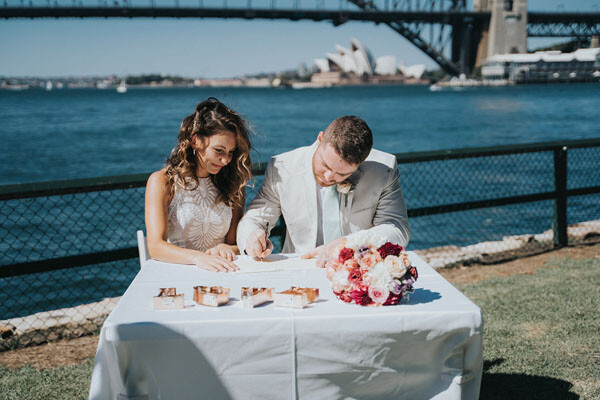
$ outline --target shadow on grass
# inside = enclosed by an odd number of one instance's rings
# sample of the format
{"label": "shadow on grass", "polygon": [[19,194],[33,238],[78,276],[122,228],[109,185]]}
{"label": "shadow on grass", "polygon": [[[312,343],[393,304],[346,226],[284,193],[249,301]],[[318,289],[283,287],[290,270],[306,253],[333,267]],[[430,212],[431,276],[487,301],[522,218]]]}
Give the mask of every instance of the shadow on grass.
{"label": "shadow on grass", "polygon": [[491,399],[545,399],[561,399],[570,400],[578,399],[581,397],[575,393],[569,392],[574,385],[567,381],[549,377],[536,376],[514,373],[494,373],[488,372],[490,368],[503,363],[504,359],[500,358],[492,360],[485,360],[480,395],[480,399],[486,400]]}

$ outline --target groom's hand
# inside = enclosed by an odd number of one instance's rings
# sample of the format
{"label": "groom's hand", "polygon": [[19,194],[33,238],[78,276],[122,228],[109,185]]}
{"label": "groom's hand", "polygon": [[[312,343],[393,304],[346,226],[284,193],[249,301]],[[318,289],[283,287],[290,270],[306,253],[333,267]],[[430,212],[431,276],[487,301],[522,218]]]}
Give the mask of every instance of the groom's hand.
{"label": "groom's hand", "polygon": [[344,238],[337,238],[326,244],[319,246],[312,251],[301,255],[301,258],[308,259],[316,257],[317,258],[315,263],[318,268],[324,268],[327,261],[332,251],[340,242]]}
{"label": "groom's hand", "polygon": [[255,257],[263,258],[267,256],[272,253],[273,249],[273,245],[271,241],[267,238],[264,230],[256,230],[250,234],[246,242],[246,246],[245,250],[248,255]]}

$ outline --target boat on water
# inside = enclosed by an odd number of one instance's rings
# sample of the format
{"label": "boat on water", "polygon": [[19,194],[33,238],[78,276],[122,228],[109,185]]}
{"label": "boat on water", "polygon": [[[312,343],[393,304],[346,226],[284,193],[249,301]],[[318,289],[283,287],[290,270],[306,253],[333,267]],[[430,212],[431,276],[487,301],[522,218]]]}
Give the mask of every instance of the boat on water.
{"label": "boat on water", "polygon": [[17,91],[21,91],[26,90],[30,88],[30,86],[26,84],[3,84],[0,88],[6,90]]}
{"label": "boat on water", "polygon": [[116,90],[119,93],[126,93],[127,91],[127,86],[124,78],[117,87]]}
{"label": "boat on water", "polygon": [[332,86],[332,84],[331,83],[311,82],[292,82],[290,86],[294,89],[309,89],[328,88]]}
{"label": "boat on water", "polygon": [[48,80],[45,85],[45,90],[47,91],[51,91],[53,89],[53,85],[51,81],[49,80]]}
{"label": "boat on water", "polygon": [[456,90],[462,90],[466,88],[470,88],[482,86],[483,84],[481,81],[468,78],[463,74],[458,77],[453,77],[449,80],[439,81],[429,86],[429,91],[439,91],[447,89]]}

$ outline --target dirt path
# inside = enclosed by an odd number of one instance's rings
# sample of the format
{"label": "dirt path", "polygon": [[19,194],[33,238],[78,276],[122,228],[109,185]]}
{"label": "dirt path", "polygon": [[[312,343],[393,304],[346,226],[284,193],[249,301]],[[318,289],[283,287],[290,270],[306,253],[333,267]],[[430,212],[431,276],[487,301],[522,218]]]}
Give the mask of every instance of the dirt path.
{"label": "dirt path", "polygon": [[[445,278],[454,284],[464,284],[473,283],[497,277],[509,276],[516,274],[535,274],[538,267],[552,267],[550,261],[555,258],[567,257],[577,259],[600,258],[600,243],[564,248],[548,252],[543,254],[493,265],[463,267],[443,270],[439,271]],[[99,336],[86,336],[80,338],[49,343],[43,345],[2,352],[0,352],[0,365],[13,368],[29,365],[42,369],[54,368],[58,366],[75,365],[95,356]]]}
{"label": "dirt path", "polygon": [[490,279],[496,277],[510,276],[516,274],[535,274],[538,267],[549,267],[553,266],[548,262],[553,259],[566,257],[576,259],[583,259],[600,258],[600,243],[586,245],[582,245],[574,247],[568,247],[529,257],[522,258],[507,262],[491,265],[477,265],[439,270],[437,271],[453,284],[468,284]]}

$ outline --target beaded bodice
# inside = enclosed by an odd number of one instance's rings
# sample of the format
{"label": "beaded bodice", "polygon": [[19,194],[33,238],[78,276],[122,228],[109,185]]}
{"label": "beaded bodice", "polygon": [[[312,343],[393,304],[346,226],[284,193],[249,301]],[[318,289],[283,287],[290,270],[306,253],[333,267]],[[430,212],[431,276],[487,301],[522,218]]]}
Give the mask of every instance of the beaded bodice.
{"label": "beaded bodice", "polygon": [[187,190],[176,185],[174,195],[168,207],[168,236],[169,242],[184,248],[205,251],[218,244],[223,243],[230,226],[232,215],[232,208],[223,203],[215,204],[219,191],[210,177],[198,179],[198,186],[192,190]]}

